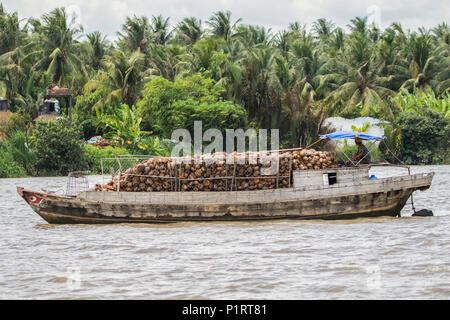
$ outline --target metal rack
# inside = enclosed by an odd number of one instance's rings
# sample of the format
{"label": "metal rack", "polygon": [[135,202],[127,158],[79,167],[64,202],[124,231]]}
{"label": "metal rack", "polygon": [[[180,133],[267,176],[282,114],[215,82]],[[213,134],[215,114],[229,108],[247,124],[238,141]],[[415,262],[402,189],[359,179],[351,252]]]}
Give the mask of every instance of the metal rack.
{"label": "metal rack", "polygon": [[69,196],[75,196],[82,192],[89,190],[89,185],[87,176],[85,176],[89,174],[89,171],[73,171],[75,172],[70,172],[68,176],[68,180],[66,188],[66,195]]}

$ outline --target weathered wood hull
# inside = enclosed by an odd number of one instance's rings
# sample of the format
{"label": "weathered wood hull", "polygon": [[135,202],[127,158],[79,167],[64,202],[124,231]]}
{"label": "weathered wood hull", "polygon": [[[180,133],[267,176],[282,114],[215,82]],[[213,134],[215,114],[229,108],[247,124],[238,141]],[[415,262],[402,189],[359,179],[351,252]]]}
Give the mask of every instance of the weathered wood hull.
{"label": "weathered wood hull", "polygon": [[363,217],[397,216],[414,190],[429,188],[434,173],[382,179],[375,181],[366,181],[356,184],[343,184],[338,186],[311,190],[300,188],[252,191],[216,192],[177,192],[155,193],[111,192],[86,192],[76,197],[68,197],[28,191],[18,187],[19,193],[37,214],[49,223],[58,224],[70,224],[151,223],[167,223],[187,221],[238,221],[284,219],[345,219]]}

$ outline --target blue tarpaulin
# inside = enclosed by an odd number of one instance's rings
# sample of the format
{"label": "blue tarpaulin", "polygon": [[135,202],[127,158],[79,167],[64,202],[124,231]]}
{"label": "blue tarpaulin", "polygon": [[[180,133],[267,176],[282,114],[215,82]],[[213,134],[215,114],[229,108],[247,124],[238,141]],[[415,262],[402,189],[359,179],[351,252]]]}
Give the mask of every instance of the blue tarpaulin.
{"label": "blue tarpaulin", "polygon": [[320,139],[333,139],[331,140],[340,139],[353,139],[358,137],[359,138],[365,140],[371,140],[380,141],[386,139],[386,137],[382,137],[369,135],[364,133],[352,131],[337,131],[332,133],[324,135],[320,135]]}

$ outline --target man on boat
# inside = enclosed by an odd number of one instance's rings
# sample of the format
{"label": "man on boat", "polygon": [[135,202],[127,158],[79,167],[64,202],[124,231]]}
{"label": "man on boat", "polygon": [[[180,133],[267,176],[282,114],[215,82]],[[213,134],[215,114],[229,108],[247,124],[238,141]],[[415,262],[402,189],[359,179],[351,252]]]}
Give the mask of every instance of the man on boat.
{"label": "man on boat", "polygon": [[352,163],[369,164],[371,161],[371,156],[369,151],[366,146],[362,143],[362,139],[359,138],[359,137],[355,137],[355,142],[358,147],[357,151],[353,156],[351,159],[346,162],[346,165],[350,165],[348,164]]}

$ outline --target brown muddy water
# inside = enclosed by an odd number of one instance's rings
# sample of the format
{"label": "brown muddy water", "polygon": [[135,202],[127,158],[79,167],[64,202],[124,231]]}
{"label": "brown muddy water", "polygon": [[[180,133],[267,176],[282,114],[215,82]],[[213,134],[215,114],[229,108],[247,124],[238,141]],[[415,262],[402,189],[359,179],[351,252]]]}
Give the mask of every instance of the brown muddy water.
{"label": "brown muddy water", "polygon": [[[184,223],[165,225],[49,225],[30,209],[16,193],[16,185],[39,191],[43,188],[51,190],[65,189],[66,178],[0,179],[0,298],[5,299],[294,299],[450,299],[450,166],[423,166],[412,168],[412,173],[436,171],[430,190],[414,192],[414,201],[417,209],[428,208],[434,211],[435,217],[413,218],[409,201],[403,210],[401,218],[383,218],[340,221],[295,221],[220,223]],[[405,169],[372,169],[378,177],[403,174]],[[101,177],[90,176],[90,185],[101,181]]]}

